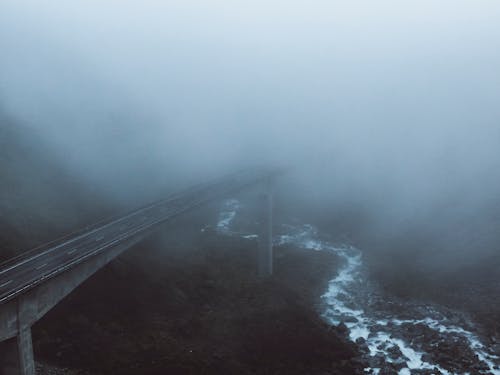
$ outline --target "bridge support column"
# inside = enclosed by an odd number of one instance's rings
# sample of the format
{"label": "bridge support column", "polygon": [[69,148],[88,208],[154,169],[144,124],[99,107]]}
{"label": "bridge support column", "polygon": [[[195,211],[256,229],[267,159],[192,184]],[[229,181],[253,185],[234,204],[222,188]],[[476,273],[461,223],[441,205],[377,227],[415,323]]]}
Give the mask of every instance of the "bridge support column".
{"label": "bridge support column", "polygon": [[272,209],[273,205],[272,188],[272,179],[270,178],[264,182],[264,187],[261,200],[262,208],[261,227],[259,235],[258,266],[258,273],[259,277],[267,277],[273,275],[273,260],[272,227]]}
{"label": "bridge support column", "polygon": [[37,307],[34,301],[28,296],[21,296],[18,300],[18,332],[17,339],[20,370],[19,374],[24,375],[35,375],[35,366],[31,330],[31,325],[36,319]]}
{"label": "bridge support column", "polygon": [[19,356],[20,370],[19,374],[24,375],[35,375],[35,365],[32,341],[31,331],[31,327],[23,327],[19,333],[17,339]]}

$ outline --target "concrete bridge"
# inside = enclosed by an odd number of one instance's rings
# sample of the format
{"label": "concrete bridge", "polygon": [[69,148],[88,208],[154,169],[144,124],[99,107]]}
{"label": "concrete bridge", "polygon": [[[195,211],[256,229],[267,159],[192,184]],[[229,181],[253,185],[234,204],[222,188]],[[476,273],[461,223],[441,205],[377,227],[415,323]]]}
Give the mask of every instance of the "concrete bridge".
{"label": "concrete bridge", "polygon": [[0,265],[0,375],[35,375],[35,366],[31,333],[31,327],[66,296],[88,278],[123,252],[178,216],[210,201],[223,198],[254,185],[263,185],[263,213],[262,227],[259,240],[258,271],[259,276],[268,276],[272,274],[272,209],[271,182],[281,171],[275,170],[252,169],[228,175],[214,181],[198,185],[118,218],[104,221],[27,252]]}

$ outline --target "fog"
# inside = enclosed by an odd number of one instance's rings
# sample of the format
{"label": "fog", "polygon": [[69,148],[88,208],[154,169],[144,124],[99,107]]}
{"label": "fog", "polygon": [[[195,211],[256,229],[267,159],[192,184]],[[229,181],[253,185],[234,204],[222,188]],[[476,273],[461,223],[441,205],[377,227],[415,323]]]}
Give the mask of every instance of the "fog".
{"label": "fog", "polygon": [[139,194],[156,194],[166,186],[177,186],[250,165],[282,165],[294,168],[287,184],[295,198],[322,214],[354,209],[369,217],[366,230],[390,233],[437,226],[443,235],[449,223],[471,218],[491,222],[500,180],[500,48],[500,5],[496,0],[350,1],[181,1],[49,1],[3,0],[0,4],[0,106],[34,135],[84,183],[97,185],[112,199],[136,199]]}

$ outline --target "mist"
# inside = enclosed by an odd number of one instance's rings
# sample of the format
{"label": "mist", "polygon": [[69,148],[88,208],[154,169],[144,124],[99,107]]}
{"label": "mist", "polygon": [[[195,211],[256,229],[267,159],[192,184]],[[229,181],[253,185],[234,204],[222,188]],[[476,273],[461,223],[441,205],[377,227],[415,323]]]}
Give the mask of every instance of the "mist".
{"label": "mist", "polygon": [[285,186],[294,200],[321,216],[347,211],[363,212],[362,231],[392,236],[412,230],[444,233],[450,223],[473,217],[473,226],[491,222],[499,203],[496,194],[499,182],[500,98],[500,5],[494,1],[298,1],[184,2],[156,1],[35,1],[3,0],[0,7],[0,106],[85,184],[97,186],[111,199],[139,203],[144,197],[157,196],[167,187],[173,188],[250,165],[279,165],[293,168]]}
{"label": "mist", "polygon": [[[496,0],[251,0],[141,0],[0,0],[0,369],[0,373],[171,374],[500,374],[500,89],[500,2]],[[255,165],[287,171],[267,185],[268,174],[235,174],[212,185],[203,183]],[[239,193],[222,197],[230,189]]]}

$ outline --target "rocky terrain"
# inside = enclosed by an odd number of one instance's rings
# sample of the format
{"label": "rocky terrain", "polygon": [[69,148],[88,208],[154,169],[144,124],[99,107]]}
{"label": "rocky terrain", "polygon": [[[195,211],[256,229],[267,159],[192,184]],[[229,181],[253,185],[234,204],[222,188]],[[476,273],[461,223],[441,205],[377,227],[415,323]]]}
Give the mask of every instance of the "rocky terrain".
{"label": "rocky terrain", "polygon": [[439,375],[462,374],[500,374],[500,346],[494,332],[484,330],[484,326],[462,310],[455,309],[427,300],[398,296],[390,293],[370,274],[364,259],[364,252],[349,245],[333,244],[330,236],[317,230],[314,226],[308,224],[296,225],[284,225],[283,234],[276,238],[276,244],[292,244],[311,251],[334,253],[341,259],[341,265],[330,281],[326,293],[321,297],[324,303],[323,316],[327,322],[347,332],[351,340],[357,344],[368,364],[364,371],[370,374],[397,374],[401,375],[416,374]]}
{"label": "rocky terrain", "polygon": [[277,247],[276,275],[267,281],[255,278],[255,241],[223,236],[213,233],[191,234],[198,240],[190,244],[167,240],[168,234],[140,246],[113,263],[83,285],[52,311],[34,329],[36,356],[44,362],[70,369],[80,369],[75,373],[110,374],[349,374],[362,373],[363,366],[356,347],[341,330],[326,324],[317,313],[319,294],[336,268],[338,259],[333,254],[308,252],[291,246]]}

